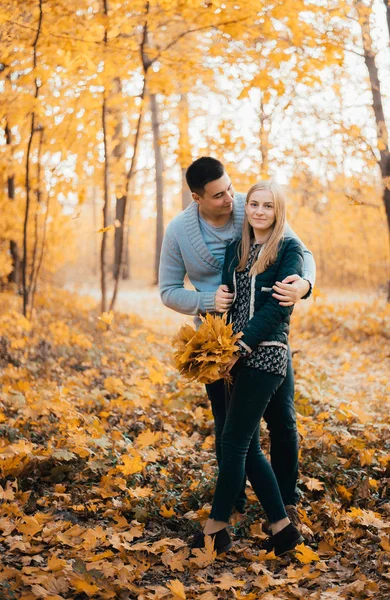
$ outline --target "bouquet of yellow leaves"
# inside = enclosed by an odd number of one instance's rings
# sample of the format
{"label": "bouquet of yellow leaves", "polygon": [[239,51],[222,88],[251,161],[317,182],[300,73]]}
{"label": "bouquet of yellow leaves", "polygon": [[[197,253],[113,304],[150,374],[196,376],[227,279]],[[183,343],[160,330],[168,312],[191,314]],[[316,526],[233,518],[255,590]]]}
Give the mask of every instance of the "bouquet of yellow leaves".
{"label": "bouquet of yellow leaves", "polygon": [[222,317],[206,314],[205,318],[200,316],[202,323],[197,331],[190,325],[183,325],[173,340],[173,345],[176,349],[174,357],[176,367],[186,378],[204,383],[211,383],[221,378],[226,366],[231,360],[235,352],[239,349],[236,343],[242,334],[233,334],[232,324],[226,324],[227,317],[225,313]]}

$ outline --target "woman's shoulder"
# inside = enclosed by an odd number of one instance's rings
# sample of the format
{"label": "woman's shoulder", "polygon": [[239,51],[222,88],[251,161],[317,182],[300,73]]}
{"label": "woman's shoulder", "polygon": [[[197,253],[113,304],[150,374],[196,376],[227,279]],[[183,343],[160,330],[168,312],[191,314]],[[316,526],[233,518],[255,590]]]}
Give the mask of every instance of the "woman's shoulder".
{"label": "woman's shoulder", "polygon": [[294,237],[284,236],[281,241],[279,247],[279,251],[284,253],[285,252],[295,252],[297,251],[303,254],[303,251],[302,246],[299,240],[298,239]]}
{"label": "woman's shoulder", "polygon": [[241,242],[241,238],[237,238],[239,239],[235,239],[228,244],[226,248],[226,253],[230,253],[228,254],[235,252],[239,246],[239,245]]}

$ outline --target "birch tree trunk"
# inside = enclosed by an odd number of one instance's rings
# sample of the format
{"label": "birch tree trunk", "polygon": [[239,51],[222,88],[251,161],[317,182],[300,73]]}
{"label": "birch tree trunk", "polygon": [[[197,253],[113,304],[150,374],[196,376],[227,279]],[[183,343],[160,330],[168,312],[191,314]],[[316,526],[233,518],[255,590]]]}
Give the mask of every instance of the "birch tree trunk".
{"label": "birch tree trunk", "polygon": [[156,203],[156,235],[155,258],[155,282],[157,285],[158,281],[159,267],[164,230],[163,209],[164,187],[163,174],[164,176],[164,169],[163,158],[161,148],[160,126],[159,115],[159,110],[157,98],[155,94],[150,94],[150,104],[152,120],[153,142],[155,161]]}

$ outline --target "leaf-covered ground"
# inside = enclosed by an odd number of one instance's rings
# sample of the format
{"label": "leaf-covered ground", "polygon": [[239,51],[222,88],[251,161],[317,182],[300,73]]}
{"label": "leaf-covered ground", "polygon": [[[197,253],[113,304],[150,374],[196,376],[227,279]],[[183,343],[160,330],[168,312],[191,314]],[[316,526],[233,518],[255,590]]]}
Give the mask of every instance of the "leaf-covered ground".
{"label": "leaf-covered ground", "polygon": [[296,398],[301,438],[301,517],[313,534],[310,544],[302,545],[293,556],[277,560],[259,549],[264,515],[248,486],[250,503],[246,519],[232,519],[233,550],[216,559],[211,549],[190,553],[186,541],[207,515],[216,475],[211,412],[202,385],[182,382],[172,365],[171,337],[161,334],[156,323],[141,322],[138,316],[115,315],[111,325],[100,319],[94,303],[54,289],[37,302],[37,314],[32,325],[21,317],[14,297],[4,294],[0,298],[0,594],[1,600],[69,599],[193,599],[212,600],[216,598],[277,599],[390,598],[390,423],[387,381],[389,370],[389,312],[380,304],[355,304],[337,308],[320,299],[309,308],[298,308],[294,318],[292,345],[296,375]]}

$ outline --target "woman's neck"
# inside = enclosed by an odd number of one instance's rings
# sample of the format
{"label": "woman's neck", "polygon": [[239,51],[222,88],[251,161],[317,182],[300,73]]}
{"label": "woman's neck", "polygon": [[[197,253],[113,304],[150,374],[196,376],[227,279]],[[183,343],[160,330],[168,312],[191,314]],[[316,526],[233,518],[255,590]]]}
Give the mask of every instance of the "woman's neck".
{"label": "woman's neck", "polygon": [[259,244],[263,244],[267,242],[270,237],[272,233],[272,229],[264,231],[253,231],[253,232],[255,243]]}

